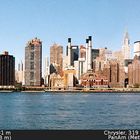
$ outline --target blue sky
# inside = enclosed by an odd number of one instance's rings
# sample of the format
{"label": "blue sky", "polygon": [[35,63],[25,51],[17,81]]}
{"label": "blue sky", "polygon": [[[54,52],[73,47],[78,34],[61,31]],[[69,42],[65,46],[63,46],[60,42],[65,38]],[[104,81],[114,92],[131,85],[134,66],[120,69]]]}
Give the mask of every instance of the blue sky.
{"label": "blue sky", "polygon": [[50,47],[54,42],[60,44],[65,47],[67,44],[67,38],[70,37],[72,38],[72,44],[85,44],[85,40],[86,36],[91,35],[93,36],[93,48],[107,47],[113,50],[118,50],[121,48],[123,36],[126,29],[128,30],[131,44],[132,46],[134,41],[140,40],[140,10],[139,6],[140,4],[140,0],[0,0],[0,50],[1,54],[5,50],[10,51],[8,52],[16,57],[16,65],[21,59],[24,60],[24,52],[26,44],[31,38],[37,37],[42,40],[43,44],[43,60],[46,55],[49,55],[49,51]]}

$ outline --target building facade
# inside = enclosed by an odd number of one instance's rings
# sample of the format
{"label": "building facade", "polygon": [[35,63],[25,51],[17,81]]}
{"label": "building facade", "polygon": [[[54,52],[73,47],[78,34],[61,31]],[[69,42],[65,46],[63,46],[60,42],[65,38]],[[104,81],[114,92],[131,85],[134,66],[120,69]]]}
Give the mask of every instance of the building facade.
{"label": "building facade", "polygon": [[60,90],[64,89],[64,83],[63,76],[62,78],[59,74],[53,73],[50,75],[49,85],[49,89],[54,90]]}
{"label": "building facade", "polygon": [[63,47],[57,44],[52,44],[54,45],[50,47],[50,74],[55,73],[56,73],[61,75],[63,66]]}
{"label": "building facade", "polygon": [[95,73],[91,71],[88,71],[88,72],[82,75],[81,78],[81,85],[88,88],[107,88],[108,86],[108,81],[107,77],[102,74],[104,73],[99,72],[101,73]]}
{"label": "building facade", "polygon": [[107,76],[109,84],[109,87],[113,88],[117,88],[124,87],[125,76],[124,67],[118,62],[120,61],[115,60],[111,60],[106,64],[105,65],[103,71],[104,75]]}
{"label": "building facade", "polygon": [[135,55],[137,56],[134,57],[134,59],[132,63],[128,65],[128,83],[130,87],[135,87],[136,85],[140,86],[140,56]]}
{"label": "building facade", "polygon": [[4,52],[4,53],[0,55],[0,86],[14,86],[15,82],[15,57],[12,57],[14,56],[8,54],[8,52]]}
{"label": "building facade", "polygon": [[49,60],[48,57],[45,57],[45,62],[44,67],[45,65],[44,72],[44,82],[45,86],[48,86],[49,82],[50,70]]}
{"label": "building facade", "polygon": [[[69,61],[69,66],[72,66],[70,65],[74,66],[74,61],[77,61],[79,57],[79,47],[75,45],[70,45],[72,46],[68,45],[66,49],[66,56],[68,56],[70,60],[69,59],[70,63]],[[67,43],[69,44],[72,42]]]}
{"label": "building facade", "polygon": [[135,55],[140,56],[140,41],[136,41],[135,43],[134,41],[134,57]]}
{"label": "building facade", "polygon": [[97,59],[95,58],[99,57],[99,49],[92,49],[92,55],[91,53],[92,59],[92,60]]}
{"label": "building facade", "polygon": [[16,71],[16,75],[15,79],[16,77],[16,82],[18,83],[22,83],[23,86],[24,84],[24,75],[23,62],[21,61],[18,65],[18,70]]}
{"label": "building facade", "polygon": [[68,69],[64,70],[64,77],[63,75],[64,79],[64,88],[69,90],[74,88],[72,87],[75,87],[76,83],[76,77],[75,79],[76,71],[76,70],[72,68],[70,69]]}
{"label": "building facade", "polygon": [[79,58],[83,58],[86,59],[86,48],[82,45],[80,45]]}
{"label": "building facade", "polygon": [[128,32],[126,32],[123,40],[122,51],[124,59],[130,59],[130,42]]}
{"label": "building facade", "polygon": [[26,47],[25,48],[25,86],[41,86],[42,70],[42,41],[41,43],[40,39],[35,38],[28,42]]}
{"label": "building facade", "polygon": [[101,58],[103,57],[98,57],[94,60],[93,61],[93,70],[94,72],[101,71],[103,70],[104,66],[106,63],[105,59]]}

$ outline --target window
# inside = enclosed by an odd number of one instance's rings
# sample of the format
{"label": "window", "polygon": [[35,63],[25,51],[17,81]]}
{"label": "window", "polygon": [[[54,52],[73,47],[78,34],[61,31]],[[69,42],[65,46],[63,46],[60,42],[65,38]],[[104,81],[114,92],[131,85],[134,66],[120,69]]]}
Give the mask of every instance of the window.
{"label": "window", "polygon": [[30,72],[30,80],[34,80],[34,72]]}
{"label": "window", "polygon": [[101,79],[101,85],[105,84],[104,83],[103,79]]}
{"label": "window", "polygon": [[34,45],[31,45],[31,50],[34,50]]}
{"label": "window", "polygon": [[33,86],[34,86],[34,82],[30,82],[30,85]]}
{"label": "window", "polygon": [[34,68],[34,62],[30,62],[30,69],[33,70]]}
{"label": "window", "polygon": [[34,52],[31,52],[30,55],[30,60],[34,60]]}

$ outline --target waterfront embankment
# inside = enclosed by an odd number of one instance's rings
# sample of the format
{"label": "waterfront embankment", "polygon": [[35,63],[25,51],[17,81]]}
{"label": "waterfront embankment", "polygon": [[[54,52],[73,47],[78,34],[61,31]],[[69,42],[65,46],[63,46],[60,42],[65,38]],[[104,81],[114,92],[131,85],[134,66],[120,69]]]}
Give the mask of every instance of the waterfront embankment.
{"label": "waterfront embankment", "polygon": [[65,90],[63,89],[59,90],[55,90],[49,89],[42,87],[38,87],[40,88],[23,88],[19,89],[15,88],[9,89],[11,88],[7,89],[9,88],[1,89],[0,90],[1,93],[8,92],[6,93],[13,92],[36,92],[40,93],[38,92],[44,92],[59,93],[140,93],[140,88],[89,88],[75,89]]}

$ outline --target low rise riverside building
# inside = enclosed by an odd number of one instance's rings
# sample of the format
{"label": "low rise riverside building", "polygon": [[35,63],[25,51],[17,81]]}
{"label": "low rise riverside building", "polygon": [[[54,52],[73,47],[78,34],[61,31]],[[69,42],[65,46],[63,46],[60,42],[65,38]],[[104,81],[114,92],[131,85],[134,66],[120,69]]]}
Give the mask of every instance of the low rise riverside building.
{"label": "low rise riverside building", "polygon": [[88,72],[82,75],[81,78],[81,85],[85,87],[92,88],[107,88],[109,83],[108,84],[108,80],[107,77],[102,74],[104,73],[95,73],[91,71],[88,71]]}

